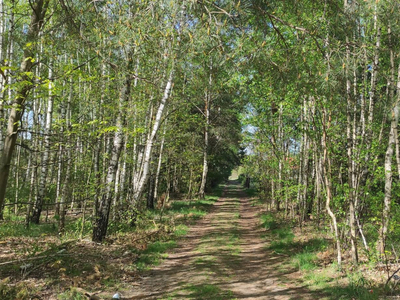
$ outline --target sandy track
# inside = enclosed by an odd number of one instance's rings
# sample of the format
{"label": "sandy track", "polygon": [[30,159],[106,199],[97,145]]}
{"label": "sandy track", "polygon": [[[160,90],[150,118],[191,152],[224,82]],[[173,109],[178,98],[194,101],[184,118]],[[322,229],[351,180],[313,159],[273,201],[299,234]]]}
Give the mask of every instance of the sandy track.
{"label": "sandy track", "polygon": [[264,232],[259,225],[259,206],[253,206],[250,198],[246,197],[240,187],[232,183],[227,186],[223,196],[215,203],[212,211],[206,217],[190,228],[187,236],[180,241],[179,247],[164,260],[162,264],[156,267],[146,274],[140,282],[131,290],[123,293],[124,299],[208,299],[212,300],[223,299],[315,299],[319,298],[303,287],[295,280],[296,274],[285,273],[279,269],[283,258],[266,249],[267,241],[261,238]]}

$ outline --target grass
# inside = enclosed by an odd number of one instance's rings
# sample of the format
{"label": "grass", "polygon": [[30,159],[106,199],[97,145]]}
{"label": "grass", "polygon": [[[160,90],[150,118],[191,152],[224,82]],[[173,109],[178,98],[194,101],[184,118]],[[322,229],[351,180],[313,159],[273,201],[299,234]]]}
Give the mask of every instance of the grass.
{"label": "grass", "polygon": [[303,253],[296,254],[292,260],[292,264],[295,265],[298,269],[303,271],[306,270],[312,270],[316,268],[317,266],[316,261],[317,263],[317,257],[315,253],[309,252],[301,252]]}
{"label": "grass", "polygon": [[349,299],[372,300],[382,299],[380,297],[383,288],[375,286],[365,278],[361,272],[350,273],[346,274],[345,281],[337,279],[335,275],[338,270],[337,265],[333,265],[323,270],[309,270],[304,277],[304,281],[308,284],[311,289],[323,292],[327,296],[323,299],[335,300],[338,299],[345,300]]}
{"label": "grass", "polygon": [[247,188],[249,189],[245,189],[245,191],[248,197],[253,197],[257,195],[258,193],[257,189],[255,188]]}
{"label": "grass", "polygon": [[[239,208],[239,201],[235,199],[228,204],[236,211],[223,216],[217,214],[211,223],[215,225],[215,229],[201,238],[201,243],[197,246],[196,251],[201,255],[194,261],[195,267],[198,273],[203,275],[210,276],[210,274],[217,275],[221,278],[229,279],[230,274],[228,270],[230,267],[239,264],[239,255],[241,251],[240,242],[240,234],[237,227],[240,216],[238,212]],[[207,295],[207,292],[203,298],[195,298],[198,299],[228,299],[225,294],[223,294],[225,298],[218,298],[218,295]],[[217,266],[225,266],[228,268],[220,268]],[[230,220],[227,224],[225,220]],[[217,229],[221,226],[220,230]],[[222,235],[221,232],[225,232]]]}
{"label": "grass", "polygon": [[186,235],[189,229],[189,227],[188,226],[183,224],[179,224],[175,229],[174,234],[177,238],[182,237]]}
{"label": "grass", "polygon": [[166,257],[166,252],[171,249],[175,248],[177,245],[176,241],[172,240],[167,241],[158,241],[151,244],[145,250],[141,251],[137,251],[138,257],[137,261],[135,263],[136,269],[140,271],[147,270],[156,265],[160,264],[162,259]]}
{"label": "grass", "polygon": [[186,218],[189,217],[193,219],[198,219],[202,217],[207,214],[207,213],[216,201],[217,201],[218,197],[209,196],[205,199],[201,200],[190,201],[186,200],[180,201],[173,201],[170,209],[168,213],[169,215],[174,214],[183,214]]}
{"label": "grass", "polygon": [[[153,266],[160,264],[163,258],[165,258],[167,251],[176,247],[177,243],[176,239],[186,235],[189,229],[186,224],[178,224],[175,228],[173,234],[163,241],[157,241],[150,244],[144,251],[135,251],[139,256],[137,261],[135,263],[136,269],[140,271],[149,269]],[[171,201],[171,207],[166,214],[170,216],[179,214],[184,216],[184,220],[195,220],[200,218],[207,214],[207,213],[218,199],[222,193],[222,188],[215,190],[213,195],[206,196],[205,199],[177,201]]]}
{"label": "grass", "polygon": [[300,270],[302,271],[307,270],[311,270],[315,269],[319,266],[318,261],[317,253],[325,250],[328,246],[328,242],[321,238],[315,238],[309,240],[305,242],[298,242],[292,244],[295,249],[295,253],[292,259],[292,264]]}
{"label": "grass", "polygon": [[69,291],[67,291],[63,293],[59,294],[57,298],[60,300],[86,300],[87,298],[87,297],[73,288]]}
{"label": "grass", "polygon": [[217,262],[216,258],[210,255],[205,255],[207,256],[197,258],[194,262],[197,272],[203,271],[206,270],[211,270],[217,267]]}
{"label": "grass", "polygon": [[4,240],[5,238],[12,237],[41,237],[49,235],[55,235],[57,232],[57,228],[55,224],[50,224],[46,223],[37,225],[38,224],[30,224],[30,228],[26,228],[25,224],[19,221],[12,221],[10,222],[5,222],[1,224],[0,229],[0,240]]}
{"label": "grass", "polygon": [[269,231],[268,235],[272,236],[273,240],[267,248],[273,251],[277,254],[289,255],[291,258],[291,265],[296,267],[300,270],[310,270],[317,267],[317,253],[326,249],[328,245],[326,240],[319,238],[310,239],[306,242],[294,241],[295,235],[291,227],[277,220],[275,216],[271,213],[261,215],[261,223],[263,227]]}
{"label": "grass", "polygon": [[196,285],[192,284],[185,285],[179,290],[161,299],[164,300],[171,300],[179,298],[182,299],[187,299],[208,300],[235,300],[233,292],[228,290],[223,290],[217,286],[212,284],[200,284]]}
{"label": "grass", "polygon": [[30,296],[36,292],[36,288],[32,285],[30,284],[22,283],[22,282],[15,285],[9,285],[9,278],[7,278],[1,281],[0,282],[0,299],[5,300],[14,300],[16,299],[21,300],[25,300],[32,299]]}
{"label": "grass", "polygon": [[214,285],[210,284],[201,284],[197,285],[188,285],[184,290],[190,293],[186,296],[190,299],[202,299],[207,300],[211,299],[216,300],[220,300],[233,299],[233,292],[231,291],[225,291]]}
{"label": "grass", "polygon": [[268,223],[267,220],[267,225],[270,229],[270,235],[273,235],[274,239],[269,245],[268,249],[273,250],[277,254],[290,254],[295,246],[293,240],[295,236],[293,233],[291,228],[285,225],[280,225],[274,221]]}
{"label": "grass", "polygon": [[271,213],[267,213],[262,215],[261,216],[261,226],[267,230],[269,230],[276,229],[278,226],[278,222],[276,222],[275,216]]}
{"label": "grass", "polygon": [[297,239],[290,226],[280,221],[273,213],[268,213],[261,216],[261,224],[267,230],[267,238],[273,241],[266,247],[277,254],[284,255],[288,258],[282,261],[282,266],[287,269],[296,269],[302,272],[302,281],[307,284],[308,288],[315,291],[321,292],[323,295],[322,299],[337,300],[353,299],[368,300],[377,300],[382,292],[382,287],[376,286],[365,278],[361,272],[353,272],[349,273],[344,276],[338,276],[339,269],[335,263],[325,268],[319,266],[317,254],[326,250],[331,246],[325,238],[303,236],[301,241]]}

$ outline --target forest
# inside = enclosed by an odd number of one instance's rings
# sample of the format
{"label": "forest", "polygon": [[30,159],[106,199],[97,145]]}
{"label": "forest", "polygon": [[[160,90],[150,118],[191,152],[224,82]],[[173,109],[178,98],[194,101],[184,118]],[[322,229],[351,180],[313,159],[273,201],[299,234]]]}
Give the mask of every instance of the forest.
{"label": "forest", "polygon": [[20,229],[20,237],[47,224],[56,238],[62,241],[85,238],[96,243],[106,243],[119,231],[138,231],[144,223],[153,218],[163,222],[175,200],[190,204],[210,200],[210,195],[226,183],[233,170],[239,170],[243,183],[275,217],[301,230],[310,226],[323,233],[333,252],[331,262],[339,270],[351,267],[356,269],[371,263],[384,268],[387,282],[397,277],[398,249],[400,245],[400,148],[398,131],[400,96],[400,2],[396,0],[178,0],[0,0],[0,226],[0,276],[3,262],[1,247]]}

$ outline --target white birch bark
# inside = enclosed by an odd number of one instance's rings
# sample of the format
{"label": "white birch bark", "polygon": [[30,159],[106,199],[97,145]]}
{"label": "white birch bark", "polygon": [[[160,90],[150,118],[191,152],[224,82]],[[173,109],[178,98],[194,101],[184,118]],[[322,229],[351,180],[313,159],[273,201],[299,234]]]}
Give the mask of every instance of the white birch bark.
{"label": "white birch bark", "polygon": [[[121,168],[121,163],[119,159],[119,162],[116,169],[117,169],[116,171],[114,185],[114,192],[113,203],[112,216],[112,220],[115,221],[117,212],[119,209],[118,205],[119,197],[120,178]],[[125,141],[123,144],[125,145]]]}
{"label": "white birch bark", "polygon": [[207,178],[208,170],[208,152],[209,136],[208,138],[209,132],[209,118],[210,114],[209,105],[209,97],[207,94],[206,98],[207,98],[205,105],[205,120],[206,118],[204,133],[203,157],[203,165],[202,178],[199,193],[199,197],[204,199],[205,195],[205,191]]}
{"label": "white birch bark", "polygon": [[105,238],[107,231],[110,209],[112,201],[113,191],[115,187],[115,182],[119,161],[121,150],[124,144],[124,135],[123,128],[125,121],[125,113],[126,104],[130,96],[130,88],[131,80],[128,76],[125,80],[123,87],[120,94],[119,105],[119,109],[116,124],[117,130],[115,131],[111,153],[111,156],[108,165],[104,190],[98,204],[93,228],[92,241],[100,242]]}
{"label": "white birch bark", "polygon": [[309,220],[312,212],[312,202],[308,200],[308,192],[309,170],[309,141],[307,129],[307,124],[309,124],[308,111],[308,99],[304,98],[304,106],[303,111],[305,123],[304,127],[303,140],[303,153],[302,157],[303,161],[303,173],[302,190],[304,207],[303,216],[303,220]]}
{"label": "white birch bark", "polygon": [[331,120],[326,111],[324,111],[324,118],[322,143],[323,151],[323,175],[325,184],[326,196],[326,209],[328,214],[331,218],[334,231],[337,248],[337,261],[340,268],[342,262],[342,258],[341,245],[336,217],[331,208],[330,205],[332,198],[332,182],[331,178],[332,174],[331,169],[331,161],[329,155],[328,143],[327,130],[329,129]]}
{"label": "white birch bark", "polygon": [[67,158],[69,161],[67,164],[67,167],[64,182],[61,193],[59,204],[59,222],[58,231],[61,235],[62,234],[64,233],[65,225],[65,219],[67,203],[68,193],[69,190],[68,187],[70,181],[71,175],[71,162],[70,162],[72,155],[71,156],[71,151],[70,147],[67,151]]}
{"label": "white birch bark", "polygon": [[[31,71],[33,64],[32,60],[30,58],[35,57],[33,46],[32,48],[25,48],[20,67],[23,83],[18,89],[16,98],[12,106],[8,120],[7,132],[4,141],[4,145],[0,162],[0,216],[2,216],[2,212],[9,174],[11,161],[15,148],[19,127],[19,123],[23,114],[24,105],[30,90],[34,87],[26,77],[26,72]],[[39,35],[49,3],[49,0],[38,0],[36,1],[32,1],[31,6],[33,10],[31,16],[31,20],[28,31],[25,45],[29,42],[35,43]]]}
{"label": "white birch bark", "polygon": [[[358,264],[358,251],[357,247],[356,226],[356,212],[355,197],[356,193],[355,170],[355,164],[354,160],[356,139],[356,125],[355,127],[356,119],[355,121],[356,115],[354,111],[355,107],[352,100],[351,84],[349,68],[350,62],[350,52],[349,39],[350,38],[346,37],[346,67],[345,71],[346,75],[346,87],[347,109],[347,126],[346,130],[347,142],[347,165],[348,169],[349,207],[349,220],[350,230],[351,252],[352,260],[354,264]],[[351,117],[354,116],[354,119]]]}
{"label": "white birch bark", "polygon": [[[296,200],[297,204],[299,207],[299,214],[302,218],[304,211],[305,208],[303,204],[304,204],[302,200],[303,199],[302,188],[303,179],[304,173],[305,173],[303,169],[304,167],[304,145],[305,139],[304,141],[305,134],[303,134],[301,143],[299,157],[300,155],[299,167],[297,185],[297,195]],[[304,123],[304,109],[300,116],[300,123]],[[305,98],[303,101],[303,107],[305,104]],[[301,223],[302,219],[300,222],[300,226],[302,224]],[[279,164],[281,164],[280,161]]]}
{"label": "white birch bark", "polygon": [[400,63],[398,69],[397,88],[397,92],[396,99],[392,105],[391,114],[391,122],[388,145],[385,156],[384,168],[385,172],[385,185],[384,190],[385,194],[384,199],[382,217],[382,221],[379,233],[379,236],[377,244],[377,250],[380,255],[384,255],[385,248],[385,244],[389,225],[391,206],[392,199],[391,195],[392,189],[392,163],[394,148],[396,141],[395,133],[396,133],[399,120],[400,87]]}
{"label": "white birch bark", "polygon": [[204,113],[205,121],[204,134],[203,157],[203,167],[202,178],[199,191],[199,198],[205,198],[205,191],[207,179],[208,169],[208,152],[209,138],[210,116],[211,94],[213,80],[212,82],[212,61],[209,67],[209,79],[208,86],[205,93],[205,104]]}
{"label": "white birch bark", "polygon": [[[63,163],[64,155],[64,141],[61,141],[59,144],[58,154],[57,169],[56,195],[56,199],[55,214],[59,216],[59,212],[60,206],[59,204],[61,196],[62,182],[61,184],[62,178]],[[62,123],[66,118],[66,112],[64,104],[61,104],[61,108],[60,119]],[[63,139],[64,135],[65,126],[63,123],[60,128],[60,134]],[[63,85],[63,91],[67,90],[66,89],[66,83],[64,80]],[[71,84],[70,95],[68,96],[70,99],[72,90],[72,85]],[[63,93],[64,97],[65,97],[66,93]],[[70,163],[72,162],[68,162],[68,164]],[[67,58],[66,61],[67,63]]]}
{"label": "white birch bark", "polygon": [[124,157],[121,169],[120,182],[119,188],[117,196],[117,203],[121,208],[122,206],[122,199],[124,198],[125,194],[125,188],[127,180],[127,151],[128,135],[125,136],[124,150],[123,148]]}
{"label": "white birch bark", "polygon": [[165,141],[166,127],[166,123],[165,121],[163,135],[160,146],[159,155],[156,173],[155,177],[154,192],[154,198],[157,202],[158,192],[159,178],[160,176],[162,163],[163,151]]}
{"label": "white birch bark", "polygon": [[276,144],[279,145],[277,151],[280,158],[278,162],[278,181],[277,188],[278,194],[277,192],[276,207],[277,211],[281,210],[280,209],[280,204],[282,200],[283,192],[283,162],[285,159],[284,145],[283,136],[283,105],[281,104],[279,105],[278,126],[278,140]]}
{"label": "white birch bark", "polygon": [[[30,153],[31,170],[29,179],[30,185],[28,200],[27,213],[25,223],[26,228],[30,228],[29,227],[33,205],[34,193],[36,192],[35,189],[37,185],[36,183],[37,179],[38,167],[38,154],[36,150]],[[33,105],[32,130],[38,130],[39,126],[39,114],[41,109],[40,104],[35,91],[33,93]],[[34,150],[38,149],[39,143],[39,139],[33,139],[33,148]],[[35,69],[36,76],[40,78],[40,64]]]}
{"label": "white birch bark", "polygon": [[161,123],[162,116],[166,106],[168,100],[170,96],[173,84],[173,79],[174,71],[173,68],[170,72],[164,91],[163,96],[159,105],[152,128],[150,135],[146,142],[143,154],[143,164],[141,168],[133,175],[136,180],[133,184],[133,201],[134,207],[138,202],[142,195],[149,176],[149,171],[150,167],[151,157],[154,142]]}
{"label": "white birch bark", "polygon": [[378,23],[378,15],[377,17],[378,12],[377,3],[375,3],[374,22],[374,32],[376,33],[375,50],[372,68],[371,79],[371,84],[369,94],[369,108],[368,117],[369,131],[370,131],[369,135],[371,135],[372,125],[374,113],[375,100],[377,80],[378,76],[379,62],[380,55],[381,39],[381,29]]}

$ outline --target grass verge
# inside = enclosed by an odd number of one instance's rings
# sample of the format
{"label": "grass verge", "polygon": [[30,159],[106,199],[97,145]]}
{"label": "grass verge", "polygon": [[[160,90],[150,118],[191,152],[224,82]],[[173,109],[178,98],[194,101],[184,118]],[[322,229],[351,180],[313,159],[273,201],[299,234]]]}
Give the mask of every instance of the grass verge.
{"label": "grass verge", "polygon": [[324,253],[331,251],[333,246],[329,241],[310,228],[308,230],[303,228],[302,234],[295,234],[292,227],[272,213],[267,213],[260,216],[261,225],[267,230],[266,239],[270,240],[266,248],[278,255],[282,255],[282,268],[287,270],[300,271],[302,275],[300,280],[311,290],[321,293],[321,299],[331,300],[344,299],[376,300],[384,293],[382,287],[367,279],[363,272],[359,271],[340,271],[335,263],[330,263],[327,265],[323,266],[321,259]]}

